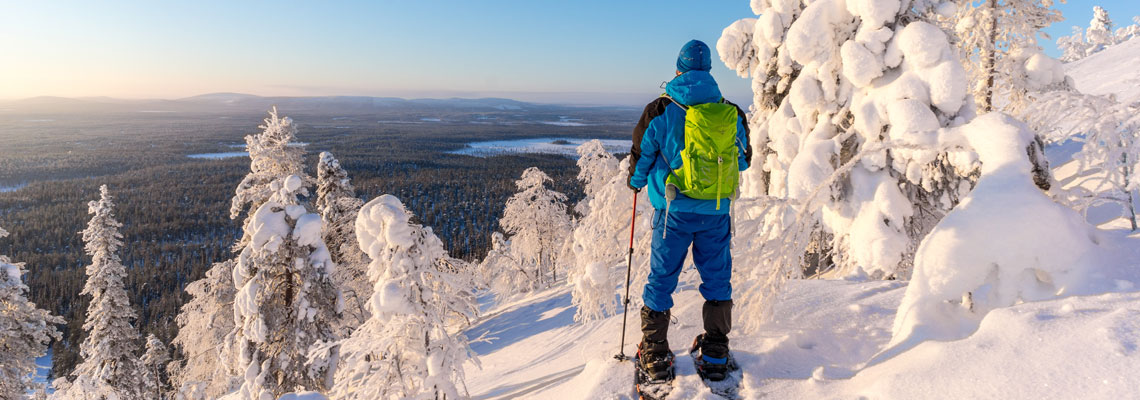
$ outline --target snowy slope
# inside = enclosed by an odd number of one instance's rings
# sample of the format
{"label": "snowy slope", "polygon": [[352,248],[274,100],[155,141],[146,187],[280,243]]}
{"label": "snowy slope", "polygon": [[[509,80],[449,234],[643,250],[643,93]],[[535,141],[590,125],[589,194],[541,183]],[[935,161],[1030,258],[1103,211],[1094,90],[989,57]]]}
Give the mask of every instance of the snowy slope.
{"label": "snowy slope", "polygon": [[1116,95],[1118,101],[1125,103],[1140,101],[1140,38],[1135,38],[1124,43],[1119,44],[1081,60],[1065,65],[1066,73],[1074,79],[1077,89],[1084,93],[1100,95],[1112,94]]}
{"label": "snowy slope", "polygon": [[[990,312],[974,335],[961,341],[927,342],[871,367],[863,365],[890,341],[893,316],[906,288],[903,283],[890,281],[797,280],[789,282],[784,299],[776,307],[777,318],[754,334],[732,333],[734,351],[746,372],[742,395],[746,399],[849,398],[898,399],[937,398],[1129,398],[1140,383],[1140,376],[1132,372],[1140,368],[1140,297],[1134,280],[1117,282],[1121,293],[1029,303]],[[596,322],[576,325],[567,289],[553,289],[493,310],[467,334],[473,338],[484,334],[499,338],[473,346],[482,363],[482,370],[468,363],[468,388],[474,399],[632,399],[632,365],[615,361],[622,321],[620,315]],[[678,379],[671,399],[717,399],[702,388],[687,355],[688,342],[700,331],[700,295],[691,288],[676,293],[675,321],[670,327],[670,342],[678,361]],[[1140,261],[1140,239],[1108,234],[1116,251],[1113,258],[1118,264]],[[631,311],[625,353],[631,354],[639,337],[637,313]]]}

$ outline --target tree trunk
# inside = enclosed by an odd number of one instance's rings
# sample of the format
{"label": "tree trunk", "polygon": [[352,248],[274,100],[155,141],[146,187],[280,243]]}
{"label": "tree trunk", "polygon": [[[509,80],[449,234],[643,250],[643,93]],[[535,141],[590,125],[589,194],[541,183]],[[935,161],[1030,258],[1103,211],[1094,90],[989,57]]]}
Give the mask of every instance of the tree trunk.
{"label": "tree trunk", "polygon": [[993,110],[993,100],[995,80],[994,76],[996,72],[995,70],[997,47],[997,19],[998,7],[997,0],[987,0],[987,6],[989,10],[988,21],[988,34],[987,49],[982,49],[982,68],[986,76],[986,84],[984,88],[980,106],[983,112],[988,112]]}
{"label": "tree trunk", "polygon": [[[1131,226],[1131,231],[1135,232],[1138,228],[1136,210],[1135,211],[1133,191],[1128,189],[1127,188],[1134,172],[1129,163],[1128,152],[1125,152],[1121,155],[1123,168],[1123,185],[1127,203],[1126,206],[1129,213],[1129,219]],[[1123,148],[1124,144],[1122,141],[1121,145]]]}
{"label": "tree trunk", "polygon": [[1130,215],[1131,231],[1136,232],[1138,229],[1138,225],[1137,216],[1134,204],[1134,197],[1132,191],[1127,191],[1128,210]]}

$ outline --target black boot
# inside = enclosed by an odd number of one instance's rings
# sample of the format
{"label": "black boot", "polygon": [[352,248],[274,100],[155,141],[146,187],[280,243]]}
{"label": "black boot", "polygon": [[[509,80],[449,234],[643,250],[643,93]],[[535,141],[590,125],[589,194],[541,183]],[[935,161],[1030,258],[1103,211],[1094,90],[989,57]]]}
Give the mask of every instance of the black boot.
{"label": "black boot", "polygon": [[670,316],[669,310],[659,312],[643,306],[641,312],[643,339],[638,348],[638,360],[642,368],[651,380],[658,381],[671,379],[673,375],[673,354],[670,349],[667,339],[667,333]]}
{"label": "black boot", "polygon": [[706,301],[703,307],[703,314],[705,334],[699,336],[694,347],[698,347],[703,361],[703,372],[710,381],[719,381],[724,379],[728,370],[729,342],[727,335],[731,330],[731,310],[733,303],[731,299],[724,301]]}

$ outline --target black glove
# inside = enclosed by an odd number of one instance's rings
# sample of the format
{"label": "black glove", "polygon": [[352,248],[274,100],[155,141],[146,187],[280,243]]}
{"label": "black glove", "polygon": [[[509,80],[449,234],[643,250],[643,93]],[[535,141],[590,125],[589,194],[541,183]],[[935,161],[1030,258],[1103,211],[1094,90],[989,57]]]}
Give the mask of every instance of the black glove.
{"label": "black glove", "polygon": [[639,193],[641,189],[641,188],[634,187],[630,182],[632,177],[628,177],[627,180],[627,187],[628,187],[636,193]]}

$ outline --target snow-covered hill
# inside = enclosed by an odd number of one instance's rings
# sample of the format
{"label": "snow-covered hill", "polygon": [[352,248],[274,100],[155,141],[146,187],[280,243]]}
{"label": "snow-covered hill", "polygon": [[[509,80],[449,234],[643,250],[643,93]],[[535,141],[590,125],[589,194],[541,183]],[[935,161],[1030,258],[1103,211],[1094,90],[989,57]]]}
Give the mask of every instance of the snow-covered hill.
{"label": "snow-covered hill", "polygon": [[1140,101],[1140,38],[1135,38],[1125,42],[1111,47],[1081,60],[1065,65],[1066,73],[1074,79],[1078,90],[1084,93],[1100,95],[1114,94],[1118,102],[1127,103]]}

